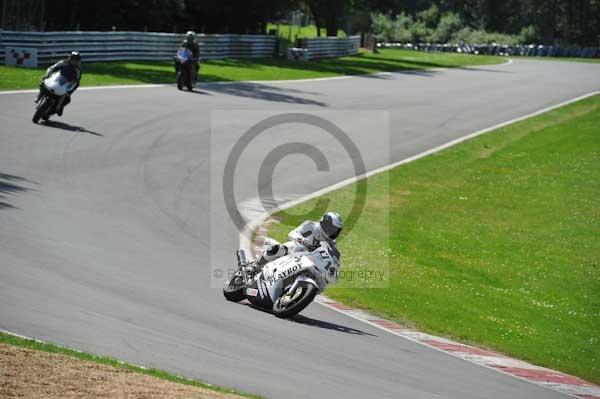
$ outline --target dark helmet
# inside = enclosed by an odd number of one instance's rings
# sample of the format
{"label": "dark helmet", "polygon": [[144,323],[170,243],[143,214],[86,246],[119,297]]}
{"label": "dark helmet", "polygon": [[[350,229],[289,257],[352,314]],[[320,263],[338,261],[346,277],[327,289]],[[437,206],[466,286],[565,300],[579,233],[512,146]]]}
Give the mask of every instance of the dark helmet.
{"label": "dark helmet", "polygon": [[74,51],[70,53],[68,57],[68,61],[71,62],[75,63],[76,65],[80,65],[81,61],[81,56],[79,52],[75,51]]}
{"label": "dark helmet", "polygon": [[341,216],[335,212],[326,212],[320,220],[320,227],[323,232],[329,239],[334,240],[338,237],[343,228]]}

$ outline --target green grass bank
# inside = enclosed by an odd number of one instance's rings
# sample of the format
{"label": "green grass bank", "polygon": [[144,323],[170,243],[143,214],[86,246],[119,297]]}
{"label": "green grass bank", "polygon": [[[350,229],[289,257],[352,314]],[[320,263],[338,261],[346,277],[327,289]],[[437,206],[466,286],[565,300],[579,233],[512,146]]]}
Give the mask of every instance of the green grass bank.
{"label": "green grass bank", "polygon": [[[352,231],[341,239],[342,267],[356,271],[366,267],[388,271],[388,288],[365,288],[343,281],[325,293],[333,298],[428,332],[495,349],[530,362],[564,371],[600,384],[600,96],[595,96],[480,136],[435,154],[369,178],[367,200],[364,212]],[[303,221],[296,215],[313,210],[317,199],[288,210],[281,223],[272,225],[270,235],[283,240],[290,227]],[[336,209],[347,215],[354,199],[354,185],[325,195]]]}
{"label": "green grass bank", "polygon": [[[274,80],[317,78],[337,76],[367,74],[379,72],[424,69],[440,67],[462,67],[486,64],[496,64],[504,62],[501,57],[419,52],[391,49],[386,49],[377,54],[362,52],[358,55],[332,59],[317,60],[305,62],[274,58],[258,59],[235,59],[213,60],[202,63],[200,74],[200,83],[217,81]],[[84,59],[83,69],[84,73],[81,83],[82,87],[125,84],[175,83],[173,63],[168,61],[160,62],[107,62],[87,63]],[[0,90],[29,89],[38,87],[40,79],[44,73],[44,68],[30,69],[0,66]]]}

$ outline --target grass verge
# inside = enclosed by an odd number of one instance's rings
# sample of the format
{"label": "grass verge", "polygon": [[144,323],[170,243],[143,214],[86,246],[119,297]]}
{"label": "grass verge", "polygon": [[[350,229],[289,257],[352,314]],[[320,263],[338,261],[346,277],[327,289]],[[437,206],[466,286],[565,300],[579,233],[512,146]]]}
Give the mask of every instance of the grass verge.
{"label": "grass verge", "polygon": [[[600,171],[600,96],[595,96],[480,136],[435,154],[368,178],[367,206],[355,228],[339,242],[343,268],[358,269],[368,266],[388,270],[388,288],[372,289],[352,286],[344,281],[326,292],[332,298],[432,333],[495,349],[530,362],[564,371],[600,384]],[[302,222],[297,215],[307,212],[315,220],[319,215],[310,213],[317,201],[327,200],[346,216],[355,198],[353,184],[277,215],[283,223],[271,226],[270,236],[283,240],[290,226]]]}
{"label": "grass verge", "polygon": [[61,346],[29,339],[19,337],[2,332],[0,332],[0,344],[6,344],[45,352],[65,355],[82,360],[110,366],[119,369],[123,369],[146,375],[175,383],[208,389],[216,392],[243,396],[249,398],[261,399],[260,396],[244,393],[202,382],[177,376],[158,369],[140,367],[108,357],[96,355],[71,349]]}
{"label": "grass verge", "polygon": [[[501,57],[435,53],[429,53],[391,49],[384,49],[378,54],[363,52],[355,56],[302,62],[276,58],[256,59],[235,59],[213,60],[203,63],[200,73],[200,80],[204,82],[219,81],[263,80],[277,80],[298,79],[367,74],[385,71],[396,71],[422,69],[441,67],[461,67],[486,64],[498,64],[504,61]],[[93,86],[125,84],[175,83],[173,62],[110,62],[84,63],[84,74],[81,82],[81,86]],[[0,90],[25,89],[37,88],[44,69],[30,69],[0,66]]]}
{"label": "grass verge", "polygon": [[[317,33],[317,29],[315,25],[310,25],[304,26],[268,23],[267,25],[266,32],[267,34],[274,29],[280,42],[280,54],[285,54],[288,47],[293,47],[298,38],[313,38],[318,37]],[[343,30],[338,30],[337,37],[345,37],[346,35]],[[325,37],[327,36],[325,28],[320,28],[321,37]]]}
{"label": "grass verge", "polygon": [[[266,32],[267,33],[274,29],[277,33],[279,38],[286,39],[293,41],[297,38],[311,38],[318,37],[317,33],[317,29],[315,25],[308,25],[304,26],[270,23],[268,22]],[[326,29],[321,27],[321,37],[327,37]],[[337,36],[340,37],[345,37],[346,35],[344,31],[340,29]]]}

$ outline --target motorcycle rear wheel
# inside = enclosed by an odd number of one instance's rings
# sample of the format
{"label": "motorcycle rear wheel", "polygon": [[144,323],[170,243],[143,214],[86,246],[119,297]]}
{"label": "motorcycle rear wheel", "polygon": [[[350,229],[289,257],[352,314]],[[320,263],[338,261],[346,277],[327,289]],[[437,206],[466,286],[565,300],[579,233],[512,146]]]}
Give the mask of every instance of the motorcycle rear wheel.
{"label": "motorcycle rear wheel", "polygon": [[317,288],[312,284],[304,281],[300,281],[296,290],[302,289],[300,296],[296,299],[292,300],[292,302],[286,305],[281,304],[281,297],[273,304],[273,312],[277,318],[288,318],[297,314],[309,305],[314,299],[317,293]]}
{"label": "motorcycle rear wheel", "polygon": [[188,63],[184,66],[187,68],[186,71],[186,75],[185,84],[189,92],[194,90],[196,81],[195,76],[196,75],[194,63]]}
{"label": "motorcycle rear wheel", "polygon": [[183,79],[181,71],[178,71],[177,74],[177,87],[179,90],[183,90],[184,86]]}
{"label": "motorcycle rear wheel", "polygon": [[192,76],[191,77],[192,72],[188,70],[187,77],[186,81],[187,80],[186,84],[188,91],[193,91],[195,85]]}

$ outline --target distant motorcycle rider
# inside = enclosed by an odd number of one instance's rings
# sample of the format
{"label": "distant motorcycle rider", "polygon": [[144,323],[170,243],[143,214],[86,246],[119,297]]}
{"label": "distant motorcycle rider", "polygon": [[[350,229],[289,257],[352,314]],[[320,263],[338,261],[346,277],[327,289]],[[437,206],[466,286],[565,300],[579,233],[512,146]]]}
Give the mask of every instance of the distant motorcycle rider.
{"label": "distant motorcycle rider", "polygon": [[71,100],[71,96],[79,86],[82,74],[81,65],[81,56],[78,51],[73,51],[68,55],[67,59],[59,61],[54,64],[47,69],[45,75],[44,75],[40,84],[40,92],[37,99],[39,99],[41,95],[41,88],[44,80],[57,71],[61,71],[61,74],[72,78],[75,82],[72,87],[68,92],[66,96],[63,97],[61,104],[58,105],[57,110],[57,115],[62,116],[64,107],[69,104]]}
{"label": "distant motorcycle rider", "polygon": [[308,251],[312,251],[320,245],[322,241],[327,241],[337,252],[337,246],[335,241],[341,232],[343,227],[341,216],[335,212],[326,212],[318,222],[307,220],[298,227],[290,232],[288,236],[288,242],[281,244],[271,239],[266,240],[262,250],[261,256],[255,266],[262,267],[267,263],[286,255],[292,252],[299,247]]}
{"label": "distant motorcycle rider", "polygon": [[[193,31],[189,31],[186,33],[186,37],[180,47],[186,48],[190,50],[192,54],[192,59],[195,65],[197,73],[199,69],[199,63],[198,63],[200,52],[199,47],[195,40],[195,34]],[[176,66],[177,68],[177,63]]]}

